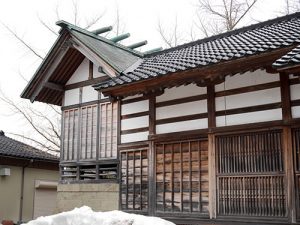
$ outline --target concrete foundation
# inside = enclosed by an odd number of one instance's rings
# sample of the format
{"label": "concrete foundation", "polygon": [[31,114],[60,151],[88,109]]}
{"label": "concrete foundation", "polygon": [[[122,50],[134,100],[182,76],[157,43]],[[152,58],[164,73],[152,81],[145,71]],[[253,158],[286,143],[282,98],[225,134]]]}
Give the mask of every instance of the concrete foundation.
{"label": "concrete foundation", "polygon": [[85,205],[91,207],[95,211],[103,211],[118,210],[119,206],[119,184],[115,183],[100,183],[98,184],[59,184],[57,191],[58,191],[57,196],[57,212],[69,211],[76,207],[80,207]]}

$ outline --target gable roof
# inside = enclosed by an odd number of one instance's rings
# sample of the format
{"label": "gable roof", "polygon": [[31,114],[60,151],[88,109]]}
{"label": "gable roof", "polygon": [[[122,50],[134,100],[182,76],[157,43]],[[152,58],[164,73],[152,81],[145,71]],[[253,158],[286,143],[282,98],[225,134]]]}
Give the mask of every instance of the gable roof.
{"label": "gable roof", "polygon": [[274,50],[291,46],[300,42],[300,13],[293,14],[278,18],[239,29],[214,36],[172,48],[145,56],[141,63],[131,70],[123,73],[120,76],[112,78],[107,81],[94,85],[95,89],[104,89],[112,87],[135,83],[136,82],[154,78],[168,74],[186,70],[208,66],[245,57],[256,55]]}
{"label": "gable roof", "polygon": [[[63,21],[59,21],[57,24],[62,27],[60,34],[56,41],[24,90],[21,95],[22,98],[27,98],[33,101],[37,101],[46,102],[52,104],[61,105],[62,101],[62,94],[63,88],[69,78],[85,57],[89,58],[92,61],[89,54],[81,51],[80,50],[81,45],[101,60],[100,65],[103,62],[115,71],[112,76],[118,75],[129,67],[141,58],[143,54],[139,52],[105,38],[98,36],[93,33]],[[57,88],[51,89],[51,85],[47,85],[48,81],[57,86]],[[52,71],[50,67],[54,67]]]}
{"label": "gable roof", "polygon": [[3,131],[0,131],[0,156],[14,157],[19,158],[28,159],[32,159],[46,161],[50,161],[57,162],[59,161],[58,157],[48,153],[44,151],[39,150],[31,146],[21,142],[13,139],[6,136],[5,135]]}
{"label": "gable roof", "polygon": [[298,65],[300,65],[300,45],[299,45],[291,51],[287,53],[287,54],[283,56],[279,59],[275,61],[272,65],[274,68],[283,69],[288,67],[292,67]]}

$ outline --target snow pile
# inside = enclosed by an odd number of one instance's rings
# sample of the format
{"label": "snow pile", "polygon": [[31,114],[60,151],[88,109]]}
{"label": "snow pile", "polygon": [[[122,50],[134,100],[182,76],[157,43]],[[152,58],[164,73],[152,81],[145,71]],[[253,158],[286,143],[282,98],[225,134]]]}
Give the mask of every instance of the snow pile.
{"label": "snow pile", "polygon": [[119,211],[101,212],[94,212],[90,207],[84,206],[80,208],[75,208],[74,210],[50,216],[40,217],[35,220],[26,223],[26,225],[175,225],[175,224],[165,220],[159,218],[142,216],[143,215],[130,214]]}

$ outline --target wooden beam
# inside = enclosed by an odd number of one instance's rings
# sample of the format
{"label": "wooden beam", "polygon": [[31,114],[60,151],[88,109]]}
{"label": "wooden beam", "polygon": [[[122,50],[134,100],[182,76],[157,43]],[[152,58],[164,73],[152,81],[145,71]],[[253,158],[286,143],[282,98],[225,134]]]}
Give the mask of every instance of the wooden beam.
{"label": "wooden beam", "polygon": [[207,100],[208,118],[208,128],[215,128],[216,126],[216,112],[215,95],[215,86],[213,84],[209,84],[207,87]]}
{"label": "wooden beam", "polygon": [[292,120],[291,105],[290,89],[290,85],[289,76],[285,74],[281,73],[280,74],[280,85],[281,93],[282,111],[282,117],[284,122],[288,122]]}
{"label": "wooden beam", "polygon": [[51,76],[57,67],[62,61],[64,57],[69,49],[70,48],[61,48],[57,54],[53,61],[49,62],[48,66],[45,70],[46,72],[43,78],[44,78],[43,81],[40,86],[39,85],[31,96],[30,99],[31,102],[35,102],[34,101],[39,94],[42,90],[45,85],[48,81]]}
{"label": "wooden beam", "polygon": [[90,80],[93,79],[93,62],[91,61],[89,61],[89,75],[88,79]]}
{"label": "wooden beam", "polygon": [[293,155],[292,136],[292,132],[290,127],[284,127],[283,130],[283,140],[284,160],[286,178],[286,182],[287,204],[288,212],[289,222],[294,223],[296,222],[296,203],[295,199],[296,193],[295,194],[294,165]]}
{"label": "wooden beam", "polygon": [[44,87],[54,90],[62,92],[64,91],[64,89],[63,85],[58,84],[51,82],[46,82],[44,85]]}
{"label": "wooden beam", "polygon": [[153,94],[152,94],[149,99],[149,135],[152,135],[156,134],[156,105],[155,107],[156,103],[156,96]]}
{"label": "wooden beam", "polygon": [[215,160],[216,156],[215,141],[215,135],[213,134],[208,134],[208,163],[209,183],[209,209],[210,219],[212,219],[216,218],[217,212],[216,205],[217,207],[216,200],[216,192],[217,194],[216,185],[216,165]]}

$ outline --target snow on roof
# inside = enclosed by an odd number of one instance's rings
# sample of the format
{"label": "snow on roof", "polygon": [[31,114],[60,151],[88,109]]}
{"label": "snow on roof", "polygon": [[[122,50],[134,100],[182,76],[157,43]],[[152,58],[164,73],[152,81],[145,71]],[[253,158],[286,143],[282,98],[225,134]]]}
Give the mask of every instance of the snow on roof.
{"label": "snow on roof", "polygon": [[122,212],[120,211],[98,212],[94,212],[89,206],[84,206],[80,208],[76,208],[72,211],[64,212],[54,215],[44,217],[40,217],[34,220],[22,225],[154,225],[152,224],[159,225],[175,225],[174,223],[155,217],[150,217]]}

